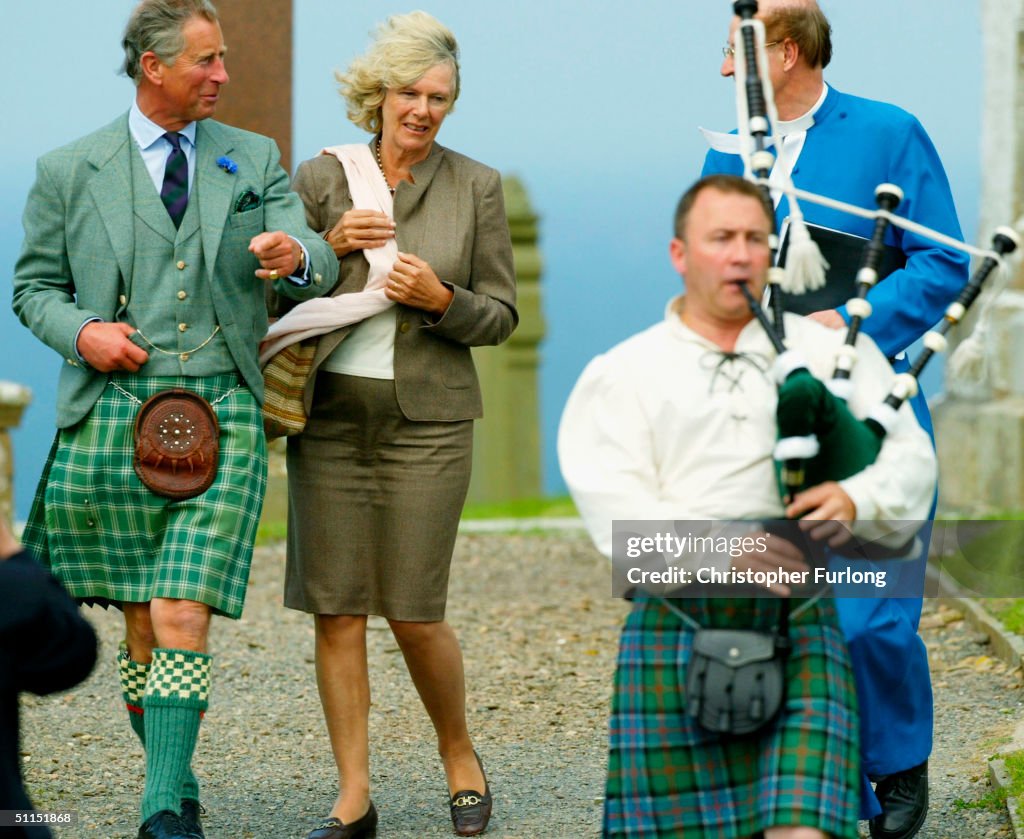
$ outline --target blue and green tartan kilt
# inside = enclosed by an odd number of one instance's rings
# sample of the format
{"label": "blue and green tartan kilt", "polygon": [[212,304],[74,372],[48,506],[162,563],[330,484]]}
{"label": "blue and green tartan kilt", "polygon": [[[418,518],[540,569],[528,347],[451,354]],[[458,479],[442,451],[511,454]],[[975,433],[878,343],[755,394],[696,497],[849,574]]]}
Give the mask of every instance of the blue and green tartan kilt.
{"label": "blue and green tartan kilt", "polygon": [[[687,712],[684,686],[694,633],[660,601],[640,596],[627,618],[621,636],[610,725],[610,754],[604,816],[605,837],[684,837],[688,839],[738,839],[753,836],[773,826],[813,826],[835,837],[857,837],[859,786],[858,720],[854,679],[832,601],[821,599],[791,617],[790,636],[793,645],[786,668],[787,694],[783,711],[769,727],[746,737],[728,737],[705,732]],[[779,601],[764,599],[677,600],[673,603],[704,627],[770,628],[777,624]],[[794,600],[790,605],[794,610],[804,601]]]}
{"label": "blue and green tartan kilt", "polygon": [[234,374],[203,377],[149,377],[117,373],[116,383],[142,401],[161,390],[183,387],[212,402],[237,388],[214,406],[220,428],[220,457],[217,477],[207,492],[178,502],[154,494],[142,484],[133,469],[133,427],[139,406],[109,383],[86,418],[75,425],[58,432],[37,490],[22,540],[79,601],[104,605],[147,601],[159,597],[205,602],[215,613],[238,619],[242,613],[255,536],[266,488],[267,457],[261,410],[250,390]]}

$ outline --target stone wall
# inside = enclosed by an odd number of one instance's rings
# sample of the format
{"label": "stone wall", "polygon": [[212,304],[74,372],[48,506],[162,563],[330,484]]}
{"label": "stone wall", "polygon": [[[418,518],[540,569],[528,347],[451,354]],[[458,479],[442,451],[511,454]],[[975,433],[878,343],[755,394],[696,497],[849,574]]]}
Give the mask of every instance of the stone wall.
{"label": "stone wall", "polygon": [[[996,299],[985,343],[984,365],[959,376],[947,369],[946,397],[933,407],[940,466],[940,510],[971,515],[1024,509],[1024,275],[1019,258],[1011,263],[1011,274],[1005,281],[1009,288]],[[979,243],[987,247],[995,227],[1015,224],[1019,231],[1024,230],[1024,47],[1024,0],[981,0],[985,66],[982,138],[983,175]],[[974,308],[981,308],[991,295],[991,288]],[[974,311],[966,326],[975,325],[979,312]]]}

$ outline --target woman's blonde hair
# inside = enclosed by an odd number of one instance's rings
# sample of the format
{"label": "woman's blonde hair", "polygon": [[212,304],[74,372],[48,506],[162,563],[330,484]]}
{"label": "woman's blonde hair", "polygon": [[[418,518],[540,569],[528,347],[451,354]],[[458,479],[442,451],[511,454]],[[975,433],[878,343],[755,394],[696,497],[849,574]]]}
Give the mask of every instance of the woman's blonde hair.
{"label": "woman's blonde hair", "polygon": [[451,31],[432,16],[422,11],[414,11],[407,14],[391,16],[376,30],[375,39],[366,53],[354,59],[346,71],[335,73],[340,93],[347,103],[347,117],[356,125],[373,134],[381,130],[381,107],[388,88],[399,88],[415,83],[431,68],[440,64],[448,65],[452,71],[452,87],[448,113],[452,112],[460,91],[460,82],[457,41]]}

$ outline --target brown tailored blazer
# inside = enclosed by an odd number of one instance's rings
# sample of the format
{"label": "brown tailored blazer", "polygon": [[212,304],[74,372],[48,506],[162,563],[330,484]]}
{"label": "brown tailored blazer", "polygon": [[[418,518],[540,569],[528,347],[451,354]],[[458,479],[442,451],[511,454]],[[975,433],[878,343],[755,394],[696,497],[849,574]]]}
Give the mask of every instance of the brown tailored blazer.
{"label": "brown tailored blazer", "polygon": [[[398,251],[422,257],[455,295],[448,310],[439,320],[418,309],[397,304],[394,364],[397,401],[405,417],[415,421],[453,421],[478,418],[483,415],[481,391],[469,347],[505,342],[518,323],[512,250],[499,172],[435,143],[428,157],[411,169],[415,183],[400,182],[393,199]],[[332,155],[322,155],[300,164],[292,185],[305,205],[307,222],[312,229],[326,234],[353,204],[342,164]],[[367,282],[369,266],[360,249],[339,260],[338,283],[331,295],[361,291]],[[317,369],[351,329],[351,325],[321,337],[304,398],[307,414],[311,408]],[[294,304],[281,298],[285,306]]]}

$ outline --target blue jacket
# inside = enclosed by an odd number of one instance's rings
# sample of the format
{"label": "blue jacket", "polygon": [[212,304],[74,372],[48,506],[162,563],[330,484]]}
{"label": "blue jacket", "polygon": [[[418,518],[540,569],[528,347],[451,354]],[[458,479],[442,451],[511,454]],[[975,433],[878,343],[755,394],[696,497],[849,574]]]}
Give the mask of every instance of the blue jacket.
{"label": "blue jacket", "polygon": [[[885,181],[900,186],[905,196],[896,213],[959,240],[962,236],[948,180],[933,144],[916,117],[896,106],[845,94],[831,88],[816,114],[792,175],[796,187],[869,209],[876,208],[874,190]],[[864,324],[865,330],[889,358],[906,349],[939,321],[968,279],[969,259],[966,254],[891,225],[886,242],[902,249],[907,258],[906,267],[891,274],[868,293],[874,311]],[[802,200],[799,205],[807,222],[870,238],[874,222]],[[711,150],[706,157],[702,175],[717,173],[744,174],[740,156]],[[789,215],[788,198],[782,197],[776,213],[779,224]],[[848,321],[844,306],[839,310]]]}

